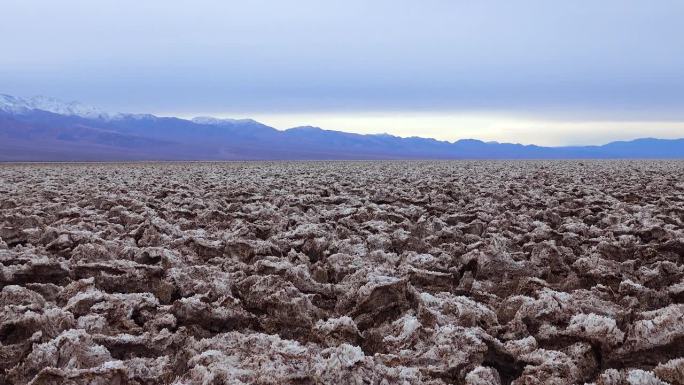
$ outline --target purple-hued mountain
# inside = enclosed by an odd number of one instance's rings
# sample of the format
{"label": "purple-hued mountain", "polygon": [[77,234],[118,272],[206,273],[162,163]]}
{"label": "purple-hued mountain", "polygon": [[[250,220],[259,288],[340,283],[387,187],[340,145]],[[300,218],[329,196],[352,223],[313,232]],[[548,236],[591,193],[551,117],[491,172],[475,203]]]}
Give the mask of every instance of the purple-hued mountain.
{"label": "purple-hued mountain", "polygon": [[149,115],[123,114],[109,114],[75,102],[67,103],[45,97],[26,99],[0,94],[0,161],[111,161],[156,160],[264,160],[319,159],[550,159],[575,158],[684,158],[684,139],[670,140],[647,138],[595,146],[544,147],[541,146],[486,142],[470,139],[449,142],[415,137],[403,138],[385,134],[365,135],[326,130],[314,127],[298,127],[285,130],[278,130],[250,119],[235,120],[204,117],[189,120]]}

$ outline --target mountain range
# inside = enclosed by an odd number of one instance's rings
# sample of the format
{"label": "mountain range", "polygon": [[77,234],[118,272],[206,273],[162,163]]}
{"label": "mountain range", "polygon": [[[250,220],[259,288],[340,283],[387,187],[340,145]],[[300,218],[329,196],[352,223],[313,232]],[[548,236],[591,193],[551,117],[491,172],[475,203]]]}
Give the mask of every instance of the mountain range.
{"label": "mountain range", "polygon": [[200,117],[189,120],[172,117],[159,117],[147,114],[112,114],[74,102],[65,102],[49,97],[22,98],[0,94],[0,161],[134,161],[157,160],[244,160],[351,159],[547,159],[584,158],[684,158],[684,139],[663,139],[647,138],[590,146],[549,147],[464,139],[452,142],[416,137],[404,138],[386,134],[363,135],[329,130],[308,126],[279,130],[250,119],[223,119]]}

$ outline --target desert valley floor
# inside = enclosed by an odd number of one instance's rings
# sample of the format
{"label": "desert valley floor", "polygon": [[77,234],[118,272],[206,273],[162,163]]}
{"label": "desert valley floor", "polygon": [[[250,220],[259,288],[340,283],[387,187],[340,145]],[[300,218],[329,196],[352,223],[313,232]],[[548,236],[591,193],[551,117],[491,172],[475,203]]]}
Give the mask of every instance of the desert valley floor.
{"label": "desert valley floor", "polygon": [[0,384],[191,384],[492,384],[684,384],[684,161],[516,161],[508,162],[430,161],[382,162],[279,162],[94,164],[0,164]]}

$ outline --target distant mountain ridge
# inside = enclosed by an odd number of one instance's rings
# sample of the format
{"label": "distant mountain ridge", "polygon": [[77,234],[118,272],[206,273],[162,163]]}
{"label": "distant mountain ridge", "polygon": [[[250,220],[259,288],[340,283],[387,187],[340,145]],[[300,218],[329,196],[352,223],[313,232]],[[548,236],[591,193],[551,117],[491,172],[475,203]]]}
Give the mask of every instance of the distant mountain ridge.
{"label": "distant mountain ridge", "polygon": [[581,158],[659,158],[684,159],[684,138],[671,140],[650,138],[614,142],[598,146],[547,147],[464,139],[452,142],[416,137],[403,138],[387,134],[365,135],[334,131],[308,126],[279,130],[250,119],[220,119],[209,117],[198,117],[191,120],[142,114],[112,114],[75,102],[64,102],[48,97],[21,98],[0,94],[0,161],[127,161],[160,160],[243,160],[348,159],[558,159]]}

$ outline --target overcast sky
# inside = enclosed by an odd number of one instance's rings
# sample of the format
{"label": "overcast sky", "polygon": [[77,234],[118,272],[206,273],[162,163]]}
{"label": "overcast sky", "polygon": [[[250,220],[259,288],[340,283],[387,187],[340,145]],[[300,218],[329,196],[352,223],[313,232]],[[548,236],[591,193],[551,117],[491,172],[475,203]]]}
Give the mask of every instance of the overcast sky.
{"label": "overcast sky", "polygon": [[0,92],[24,96],[40,94],[81,101],[110,111],[143,112],[181,116],[212,115],[237,118],[252,117],[281,128],[310,124],[332,129],[367,133],[386,132],[407,136],[416,135],[452,140],[465,137],[539,144],[581,144],[648,136],[684,138],[684,0],[466,1],[452,0],[238,1],[212,0],[1,0],[0,9]]}

